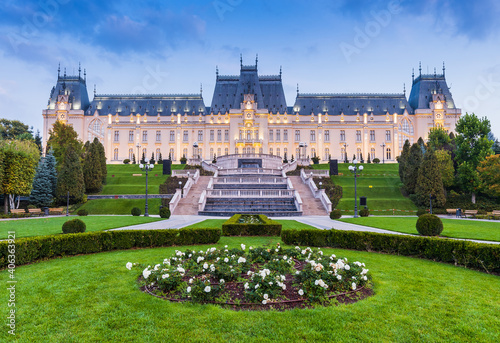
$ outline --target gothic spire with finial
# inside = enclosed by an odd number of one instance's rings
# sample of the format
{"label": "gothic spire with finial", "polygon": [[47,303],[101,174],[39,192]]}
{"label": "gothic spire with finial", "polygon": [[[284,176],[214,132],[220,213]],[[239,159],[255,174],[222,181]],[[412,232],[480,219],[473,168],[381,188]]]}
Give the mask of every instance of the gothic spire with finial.
{"label": "gothic spire with finial", "polygon": [[403,85],[403,93],[405,97],[406,95],[406,91],[405,82]]}
{"label": "gothic spire with finial", "polygon": [[412,84],[414,81],[414,68],[412,68]]}
{"label": "gothic spire with finial", "polygon": [[96,95],[96,84],[94,84],[94,98]]}
{"label": "gothic spire with finial", "polygon": [[242,69],[243,66],[242,55],[240,52],[240,66]]}
{"label": "gothic spire with finial", "polygon": [[66,78],[66,66],[64,69],[64,78]]}
{"label": "gothic spire with finial", "polygon": [[203,92],[202,83],[200,83],[200,84],[200,95],[201,97]]}
{"label": "gothic spire with finial", "polygon": [[419,76],[421,76],[421,71],[422,69],[421,64],[421,60],[419,63]]}
{"label": "gothic spire with finial", "polygon": [[297,82],[297,97],[299,94],[299,85]]}
{"label": "gothic spire with finial", "polygon": [[219,70],[217,64],[216,66],[216,78],[218,81],[219,74]]}
{"label": "gothic spire with finial", "polygon": [[81,76],[81,64],[79,61],[79,70],[78,68],[79,74],[79,80]]}
{"label": "gothic spire with finial", "polygon": [[60,76],[60,63],[59,61],[58,68],[58,79]]}
{"label": "gothic spire with finial", "polygon": [[282,67],[280,64],[280,73],[279,74],[281,80],[282,77]]}
{"label": "gothic spire with finial", "polygon": [[442,67],[443,74],[443,78],[445,75],[445,63],[443,60],[443,69]]}
{"label": "gothic spire with finial", "polygon": [[86,84],[86,70],[84,67],[84,81]]}
{"label": "gothic spire with finial", "polygon": [[258,54],[256,54],[256,60],[255,65],[257,68],[258,62]]}

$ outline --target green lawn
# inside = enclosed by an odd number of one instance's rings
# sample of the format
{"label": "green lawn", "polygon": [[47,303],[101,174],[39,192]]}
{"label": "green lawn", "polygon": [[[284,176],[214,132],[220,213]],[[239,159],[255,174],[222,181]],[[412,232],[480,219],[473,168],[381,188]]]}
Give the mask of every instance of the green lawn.
{"label": "green lawn", "polygon": [[[79,209],[84,209],[88,210],[89,214],[95,215],[102,214],[129,215],[133,207],[137,207],[141,209],[143,215],[144,214],[145,208],[145,199],[99,199],[95,200],[90,200],[73,211],[75,214]],[[159,208],[161,204],[161,199],[154,199],[148,198],[148,212],[152,215],[159,215]]]}
{"label": "green lawn", "polygon": [[[123,164],[119,165],[111,164],[107,164],[107,179],[102,191],[100,194],[104,195],[127,194],[145,194],[145,172],[141,171],[138,165],[131,164],[127,165]],[[149,194],[159,194],[159,185],[163,183],[168,177],[168,175],[162,175],[162,165],[155,165],[153,170],[148,173],[148,190]],[[185,165],[172,165],[172,169],[184,169]],[[133,176],[133,174],[142,174],[142,176]]]}
{"label": "green lawn", "polygon": [[[118,251],[56,259],[16,268],[16,342],[276,342],[491,342],[500,341],[500,277],[420,259],[364,252],[324,249],[325,253],[332,253],[365,263],[373,277],[375,295],[355,304],[280,312],[272,311],[233,311],[210,305],[172,303],[141,293],[136,282],[138,271],[129,271],[124,267],[128,261],[149,264],[158,263],[178,249],[184,248],[165,248]],[[255,246],[278,242],[280,238],[250,237],[223,237],[216,246],[238,247],[240,243]],[[6,283],[8,272],[4,270],[0,275],[5,284],[0,290],[0,298],[9,299]],[[0,342],[14,341],[5,324],[0,333]],[[9,307],[1,306],[0,314],[6,323]],[[190,247],[190,249],[207,249],[207,246]]]}
{"label": "green lawn", "polygon": [[[221,228],[226,219],[208,219],[201,222],[194,224],[187,226],[193,228]],[[315,227],[305,224],[299,222],[294,220],[275,220],[282,224],[282,229],[316,229]]]}
{"label": "green lawn", "polygon": [[[58,234],[62,233],[62,227],[63,223],[70,219],[74,219],[76,217],[67,217],[62,217],[43,218],[31,219],[5,220],[0,221],[0,239],[7,239],[7,231],[15,231],[17,238],[35,236]],[[126,226],[151,222],[161,220],[160,218],[142,217],[134,217],[130,215],[126,217],[102,216],[83,216],[78,218],[84,221],[86,225],[86,232],[95,231],[99,231]]]}
{"label": "green lawn", "polygon": [[[495,241],[500,241],[500,222],[496,221],[487,222],[471,220],[442,219],[444,229],[440,236],[459,238]],[[347,218],[341,218],[339,221],[379,228],[394,231],[418,235],[416,228],[417,217],[400,218],[396,217],[390,218],[379,218],[371,217]]]}
{"label": "green lawn", "polygon": [[[364,168],[357,180],[358,210],[359,208],[359,196],[367,196],[367,205],[373,215],[386,215],[395,214],[399,215],[408,214],[415,214],[407,211],[416,211],[417,209],[410,199],[403,196],[400,191],[401,184],[398,173],[398,163],[378,164],[373,164],[363,163]],[[337,184],[343,186],[343,197],[336,208],[342,210],[342,214],[353,214],[354,206],[354,176],[348,169],[349,164],[339,163],[339,176],[332,176],[332,180]],[[319,165],[314,165],[314,169],[329,169],[329,164],[321,164]]]}

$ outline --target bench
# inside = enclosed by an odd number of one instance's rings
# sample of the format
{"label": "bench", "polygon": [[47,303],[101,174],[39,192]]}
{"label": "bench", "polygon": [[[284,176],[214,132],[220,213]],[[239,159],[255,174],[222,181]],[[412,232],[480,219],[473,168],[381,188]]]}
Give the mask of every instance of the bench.
{"label": "bench", "polygon": [[455,215],[457,211],[457,209],[446,209],[447,214],[450,215]]}
{"label": "bench", "polygon": [[463,213],[463,217],[471,216],[475,218],[478,212],[478,210],[464,210]]}
{"label": "bench", "polygon": [[497,219],[497,217],[500,218],[500,210],[494,210],[490,213],[488,213],[488,219]]}
{"label": "bench", "polygon": [[23,217],[27,216],[27,215],[24,209],[11,209],[10,211],[12,215],[18,217],[22,216]]}
{"label": "bench", "polygon": [[49,214],[63,214],[64,210],[64,208],[49,208]]}
{"label": "bench", "polygon": [[32,215],[37,215],[39,216],[43,214],[41,210],[42,209],[36,208],[32,209],[28,209],[29,214]]}

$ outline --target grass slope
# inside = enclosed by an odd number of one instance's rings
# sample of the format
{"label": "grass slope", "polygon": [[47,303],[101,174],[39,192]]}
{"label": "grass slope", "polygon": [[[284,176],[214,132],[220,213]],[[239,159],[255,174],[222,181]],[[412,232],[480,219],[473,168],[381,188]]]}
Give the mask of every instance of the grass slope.
{"label": "grass slope", "polygon": [[[194,224],[187,226],[193,228],[221,228],[226,219],[208,219],[201,222]],[[315,229],[315,227],[305,224],[299,222],[294,220],[279,220],[274,220],[282,224],[282,229]]]}
{"label": "grass slope", "polygon": [[[417,209],[410,199],[403,196],[400,191],[401,184],[398,173],[398,163],[378,164],[363,164],[364,169],[357,178],[358,210],[359,208],[359,196],[366,196],[368,208],[372,210],[371,214],[389,215],[394,213],[399,215],[406,214],[415,214],[407,211],[416,211]],[[348,169],[349,164],[339,163],[339,175],[332,177],[333,182],[343,187],[343,197],[338,204],[337,209],[342,209],[344,214],[353,214],[354,210],[354,176]],[[322,164],[320,165],[314,165],[314,169],[329,169],[329,164]],[[400,211],[393,211],[395,209]]]}
{"label": "grass slope", "polygon": [[[4,220],[0,221],[0,239],[6,239],[8,230],[16,232],[16,238],[47,235],[58,234],[62,234],[62,226],[65,221],[76,218],[74,217],[65,217],[40,218],[32,219]],[[86,232],[95,231],[99,231],[132,225],[152,222],[161,220],[160,218],[142,217],[135,217],[131,216],[127,217],[99,216],[83,216],[77,218],[84,221],[86,225]]]}
{"label": "grass slope", "polygon": [[[466,220],[442,219],[444,228],[441,236],[456,238],[462,238],[495,241],[500,241],[500,222],[493,221],[491,222],[486,222],[474,220]],[[361,217],[359,218],[341,218],[339,221],[379,228],[399,232],[419,235],[416,227],[417,217],[400,218],[396,217],[392,218]]]}
{"label": "grass slope", "polygon": [[[90,200],[72,211],[74,213],[81,209],[85,209],[92,215],[106,214],[123,215],[130,215],[133,207],[137,207],[141,209],[143,215],[145,211],[145,199],[98,199],[96,200]],[[154,199],[148,198],[148,213],[152,215],[159,215],[159,208],[161,204],[161,199]]]}
{"label": "grass slope", "polygon": [[[365,262],[373,276],[375,295],[355,304],[303,310],[258,312],[246,311],[236,312],[211,305],[200,305],[171,303],[140,292],[136,283],[138,270],[129,271],[124,267],[128,261],[148,264],[159,263],[177,248],[166,248],[118,251],[59,259],[18,267],[14,273],[18,283],[16,289],[16,342],[23,342],[275,342],[323,341],[328,342],[498,342],[500,338],[500,301],[500,277],[424,260],[373,253],[323,249],[327,252]],[[240,243],[255,246],[278,242],[278,238],[251,237],[222,237],[217,247],[238,247]],[[0,332],[0,341],[12,341],[5,325]],[[1,287],[0,298],[8,299],[8,287]],[[3,318],[7,317],[8,306],[2,306],[0,313]],[[7,280],[8,274],[5,270],[0,273],[0,279]],[[188,247],[205,250],[208,246]]]}

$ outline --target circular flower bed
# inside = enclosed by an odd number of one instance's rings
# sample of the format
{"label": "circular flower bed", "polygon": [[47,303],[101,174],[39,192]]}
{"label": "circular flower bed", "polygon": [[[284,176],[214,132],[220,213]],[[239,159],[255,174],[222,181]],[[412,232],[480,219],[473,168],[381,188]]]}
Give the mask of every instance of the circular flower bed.
{"label": "circular flower bed", "polygon": [[279,244],[271,248],[257,247],[247,249],[243,243],[240,249],[221,249],[211,248],[205,251],[176,251],[173,256],[156,265],[144,267],[129,262],[126,266],[130,271],[134,267],[142,270],[139,280],[142,290],[155,296],[174,301],[189,301],[201,303],[214,303],[238,309],[286,309],[298,307],[309,307],[316,303],[324,304],[347,303],[356,301],[372,294],[370,275],[363,262],[350,262],[345,258],[338,258],[334,255],[325,256],[320,249],[305,248],[283,249]]}

